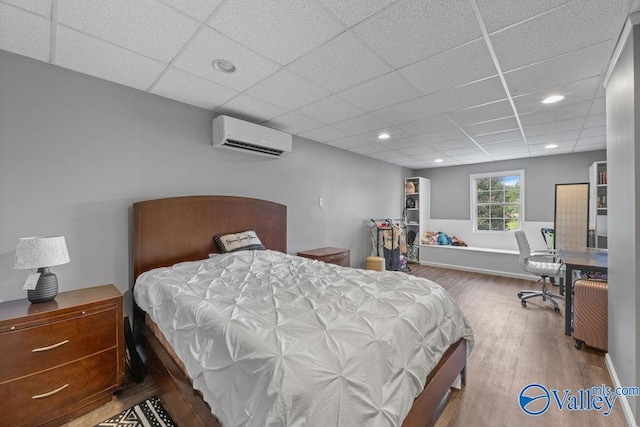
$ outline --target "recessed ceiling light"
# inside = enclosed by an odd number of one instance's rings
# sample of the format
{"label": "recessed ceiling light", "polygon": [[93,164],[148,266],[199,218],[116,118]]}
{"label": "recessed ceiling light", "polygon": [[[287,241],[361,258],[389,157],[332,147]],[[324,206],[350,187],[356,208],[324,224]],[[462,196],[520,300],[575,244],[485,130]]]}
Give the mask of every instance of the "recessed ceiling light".
{"label": "recessed ceiling light", "polygon": [[443,159],[439,158],[437,159],[435,159],[434,162],[437,163],[442,163],[443,161]]}
{"label": "recessed ceiling light", "polygon": [[387,133],[382,133],[378,135],[378,139],[385,140],[390,138],[390,135]]}
{"label": "recessed ceiling light", "polygon": [[542,103],[547,104],[558,102],[565,98],[561,95],[553,95],[546,98],[542,101]]}
{"label": "recessed ceiling light", "polygon": [[553,149],[558,147],[558,145],[556,144],[549,144],[545,146],[545,149]]}
{"label": "recessed ceiling light", "polygon": [[236,68],[234,64],[227,60],[223,59],[217,59],[212,62],[212,66],[218,71],[222,72],[223,73],[232,73],[236,71]]}

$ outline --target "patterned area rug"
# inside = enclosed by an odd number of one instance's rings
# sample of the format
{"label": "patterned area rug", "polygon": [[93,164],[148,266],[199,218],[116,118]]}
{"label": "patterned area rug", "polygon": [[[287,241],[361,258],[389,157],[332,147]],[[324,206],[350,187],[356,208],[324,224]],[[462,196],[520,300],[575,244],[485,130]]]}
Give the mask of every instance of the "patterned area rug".
{"label": "patterned area rug", "polygon": [[177,425],[171,418],[158,398],[154,396],[96,425],[95,427],[177,427]]}

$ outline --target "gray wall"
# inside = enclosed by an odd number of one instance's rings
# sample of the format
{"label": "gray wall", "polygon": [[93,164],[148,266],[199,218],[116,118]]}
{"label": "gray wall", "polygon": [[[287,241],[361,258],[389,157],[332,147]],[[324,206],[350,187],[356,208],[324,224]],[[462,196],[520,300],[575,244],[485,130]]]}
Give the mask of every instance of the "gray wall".
{"label": "gray wall", "polygon": [[[275,201],[288,206],[288,253],[327,245],[351,248],[352,266],[362,267],[369,250],[368,224],[371,217],[400,217],[405,177],[411,175],[409,170],[325,145],[294,137],[293,151],[286,159],[260,160],[213,148],[211,144],[211,112],[12,54],[0,50],[0,300],[20,299],[27,295],[21,288],[28,272],[12,269],[18,237],[61,234],[66,237],[71,263],[51,269],[58,275],[61,291],[114,282],[123,292],[130,288],[130,206],[134,201],[173,196],[203,194],[239,195]],[[324,197],[324,208],[319,207],[319,197]]]}
{"label": "gray wall", "polygon": [[[622,385],[627,387],[640,385],[640,367],[638,357],[640,353],[638,334],[640,322],[640,293],[638,289],[640,261],[638,227],[640,211],[638,204],[640,169],[640,153],[638,149],[640,125],[640,89],[637,85],[640,80],[640,26],[636,25],[621,54],[606,87],[608,175],[607,198],[608,205],[609,323],[609,355]],[[628,398],[634,417],[638,420],[638,398]]]}
{"label": "gray wall", "polygon": [[581,153],[539,157],[450,167],[418,170],[415,174],[431,179],[431,219],[442,219],[470,220],[470,174],[518,170],[525,170],[525,221],[554,221],[554,211],[555,183],[568,183],[589,182],[589,167],[593,162],[606,160],[606,152],[602,150]]}

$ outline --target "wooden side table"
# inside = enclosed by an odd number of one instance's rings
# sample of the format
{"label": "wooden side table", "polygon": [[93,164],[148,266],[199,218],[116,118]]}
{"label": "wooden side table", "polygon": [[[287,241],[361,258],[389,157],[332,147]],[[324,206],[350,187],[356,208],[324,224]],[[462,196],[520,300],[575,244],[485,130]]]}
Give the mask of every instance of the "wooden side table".
{"label": "wooden side table", "polygon": [[58,425],[109,402],[112,398],[112,393],[122,387],[124,381],[123,296],[115,286],[107,285],[60,293],[51,301],[32,305],[27,299],[0,303],[0,348],[7,349],[0,358],[0,425],[23,426]]}
{"label": "wooden side table", "polygon": [[350,249],[331,247],[326,247],[299,252],[296,255],[303,257],[313,259],[346,267],[350,267]]}

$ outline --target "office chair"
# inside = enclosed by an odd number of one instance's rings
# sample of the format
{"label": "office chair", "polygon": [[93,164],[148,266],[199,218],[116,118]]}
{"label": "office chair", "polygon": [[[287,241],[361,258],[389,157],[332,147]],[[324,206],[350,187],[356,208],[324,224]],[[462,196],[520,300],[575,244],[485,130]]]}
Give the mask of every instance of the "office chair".
{"label": "office chair", "polygon": [[[559,276],[564,266],[562,262],[557,262],[557,253],[551,250],[541,251],[534,251],[532,252],[524,231],[519,230],[514,233],[518,244],[519,252],[519,261],[523,270],[532,273],[541,277],[542,287],[540,291],[530,290],[523,290],[517,293],[520,299],[523,307],[526,307],[527,300],[534,297],[542,297],[543,301],[549,300],[553,306],[556,313],[561,311],[555,299],[565,300],[563,296],[547,292],[546,278]],[[546,261],[539,261],[543,259]]]}

